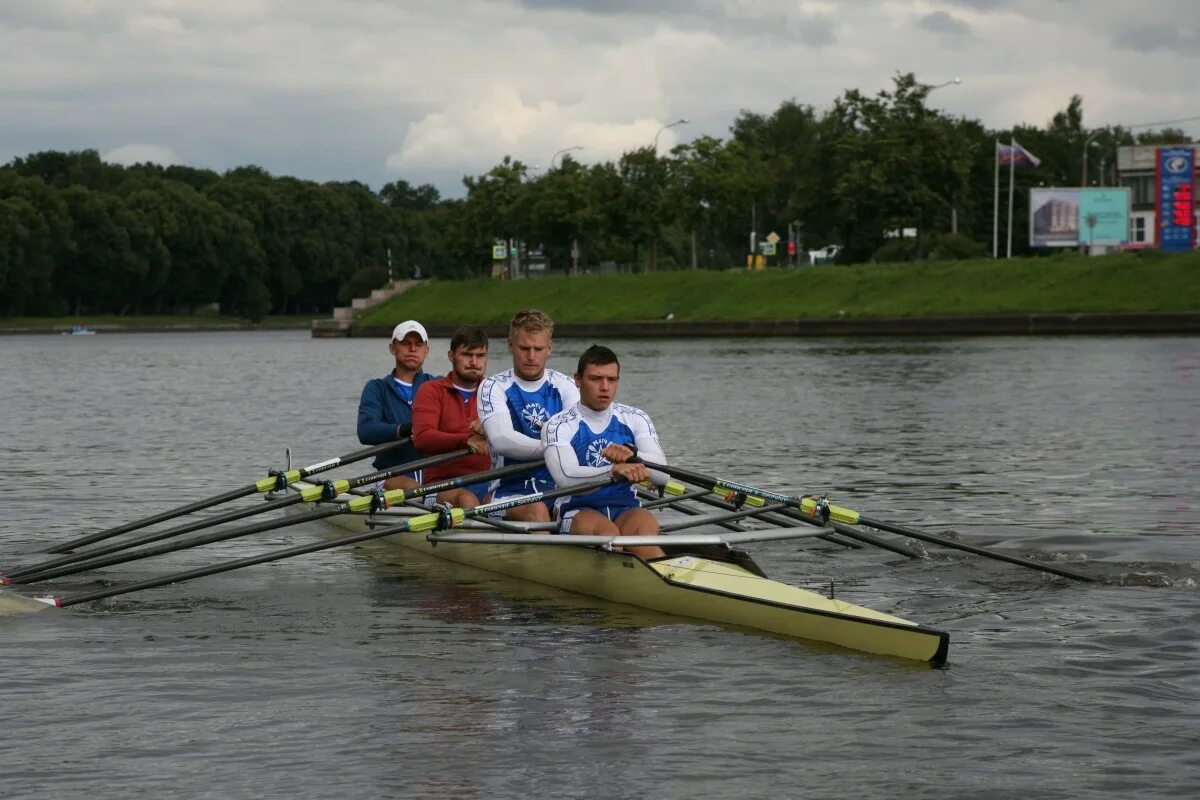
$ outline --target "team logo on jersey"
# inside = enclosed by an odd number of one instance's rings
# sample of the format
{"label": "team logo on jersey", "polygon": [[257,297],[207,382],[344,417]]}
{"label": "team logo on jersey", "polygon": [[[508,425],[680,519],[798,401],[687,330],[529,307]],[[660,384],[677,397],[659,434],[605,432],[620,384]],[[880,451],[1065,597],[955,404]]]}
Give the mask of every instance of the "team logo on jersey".
{"label": "team logo on jersey", "polygon": [[601,438],[595,440],[589,444],[585,455],[586,461],[588,466],[597,467],[603,467],[612,463],[602,455],[601,451],[612,443],[606,439]]}
{"label": "team logo on jersey", "polygon": [[527,403],[521,411],[521,417],[530,430],[539,432],[550,416],[546,409],[539,404],[535,403]]}

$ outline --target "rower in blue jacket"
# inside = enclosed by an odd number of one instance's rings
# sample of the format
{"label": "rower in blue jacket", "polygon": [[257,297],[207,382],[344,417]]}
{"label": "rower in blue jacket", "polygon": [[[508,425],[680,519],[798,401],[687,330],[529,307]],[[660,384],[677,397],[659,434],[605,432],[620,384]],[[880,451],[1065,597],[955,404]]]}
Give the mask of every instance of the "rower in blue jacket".
{"label": "rower in blue jacket", "polygon": [[[435,377],[421,370],[429,350],[428,336],[424,327],[416,320],[406,320],[394,328],[389,348],[395,362],[393,370],[382,377],[369,380],[363,389],[358,410],[357,435],[363,445],[375,445],[410,437],[412,429],[412,405],[417,389],[426,381]],[[422,456],[412,443],[376,456],[373,466],[379,470],[414,461]],[[420,472],[390,478],[383,485],[383,489],[410,488],[420,485]]]}

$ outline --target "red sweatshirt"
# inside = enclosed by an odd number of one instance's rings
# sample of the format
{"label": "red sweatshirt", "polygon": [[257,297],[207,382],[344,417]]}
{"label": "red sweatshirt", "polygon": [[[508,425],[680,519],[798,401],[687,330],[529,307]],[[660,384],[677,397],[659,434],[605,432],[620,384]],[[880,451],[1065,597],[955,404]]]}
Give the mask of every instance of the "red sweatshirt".
{"label": "red sweatshirt", "polygon": [[[448,375],[423,383],[416,392],[412,409],[412,441],[425,457],[466,448],[468,439],[473,435],[469,423],[479,418],[474,393],[466,403]],[[485,471],[491,468],[490,456],[474,453],[446,463],[426,468],[423,472],[423,482],[428,483]]]}

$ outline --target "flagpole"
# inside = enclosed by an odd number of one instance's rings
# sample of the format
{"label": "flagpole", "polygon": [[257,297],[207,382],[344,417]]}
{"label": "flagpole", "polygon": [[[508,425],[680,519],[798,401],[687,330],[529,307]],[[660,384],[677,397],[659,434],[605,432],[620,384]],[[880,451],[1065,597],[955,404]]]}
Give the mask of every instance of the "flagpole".
{"label": "flagpole", "polygon": [[1012,255],[1012,223],[1016,154],[1016,150],[1015,137],[1010,137],[1010,182],[1008,196],[1008,217],[1007,240],[1007,251],[1006,258],[1011,259]]}
{"label": "flagpole", "polygon": [[999,153],[1000,144],[997,138],[993,141],[995,145],[993,158],[994,162],[994,191],[993,214],[993,259],[998,258],[998,226],[999,218],[998,214],[999,190],[999,166],[1000,162]]}

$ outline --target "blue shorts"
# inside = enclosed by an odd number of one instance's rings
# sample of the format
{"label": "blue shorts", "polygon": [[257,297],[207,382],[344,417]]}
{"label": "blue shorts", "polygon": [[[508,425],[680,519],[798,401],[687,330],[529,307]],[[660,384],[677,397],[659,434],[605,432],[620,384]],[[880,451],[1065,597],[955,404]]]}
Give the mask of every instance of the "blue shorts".
{"label": "blue shorts", "polygon": [[[529,478],[519,486],[512,486],[498,487],[490,502],[496,502],[513,498],[525,496],[539,492],[549,491],[555,488],[553,482],[534,478]],[[541,501],[546,507],[553,519],[555,509],[555,499]],[[507,510],[492,512],[491,516],[502,519]]]}
{"label": "blue shorts", "polygon": [[611,521],[615,522],[625,512],[632,509],[640,508],[640,505],[632,504],[593,506],[578,506],[564,512],[559,521],[559,533],[570,533],[571,523],[578,512],[584,510],[590,510],[601,514]]}

